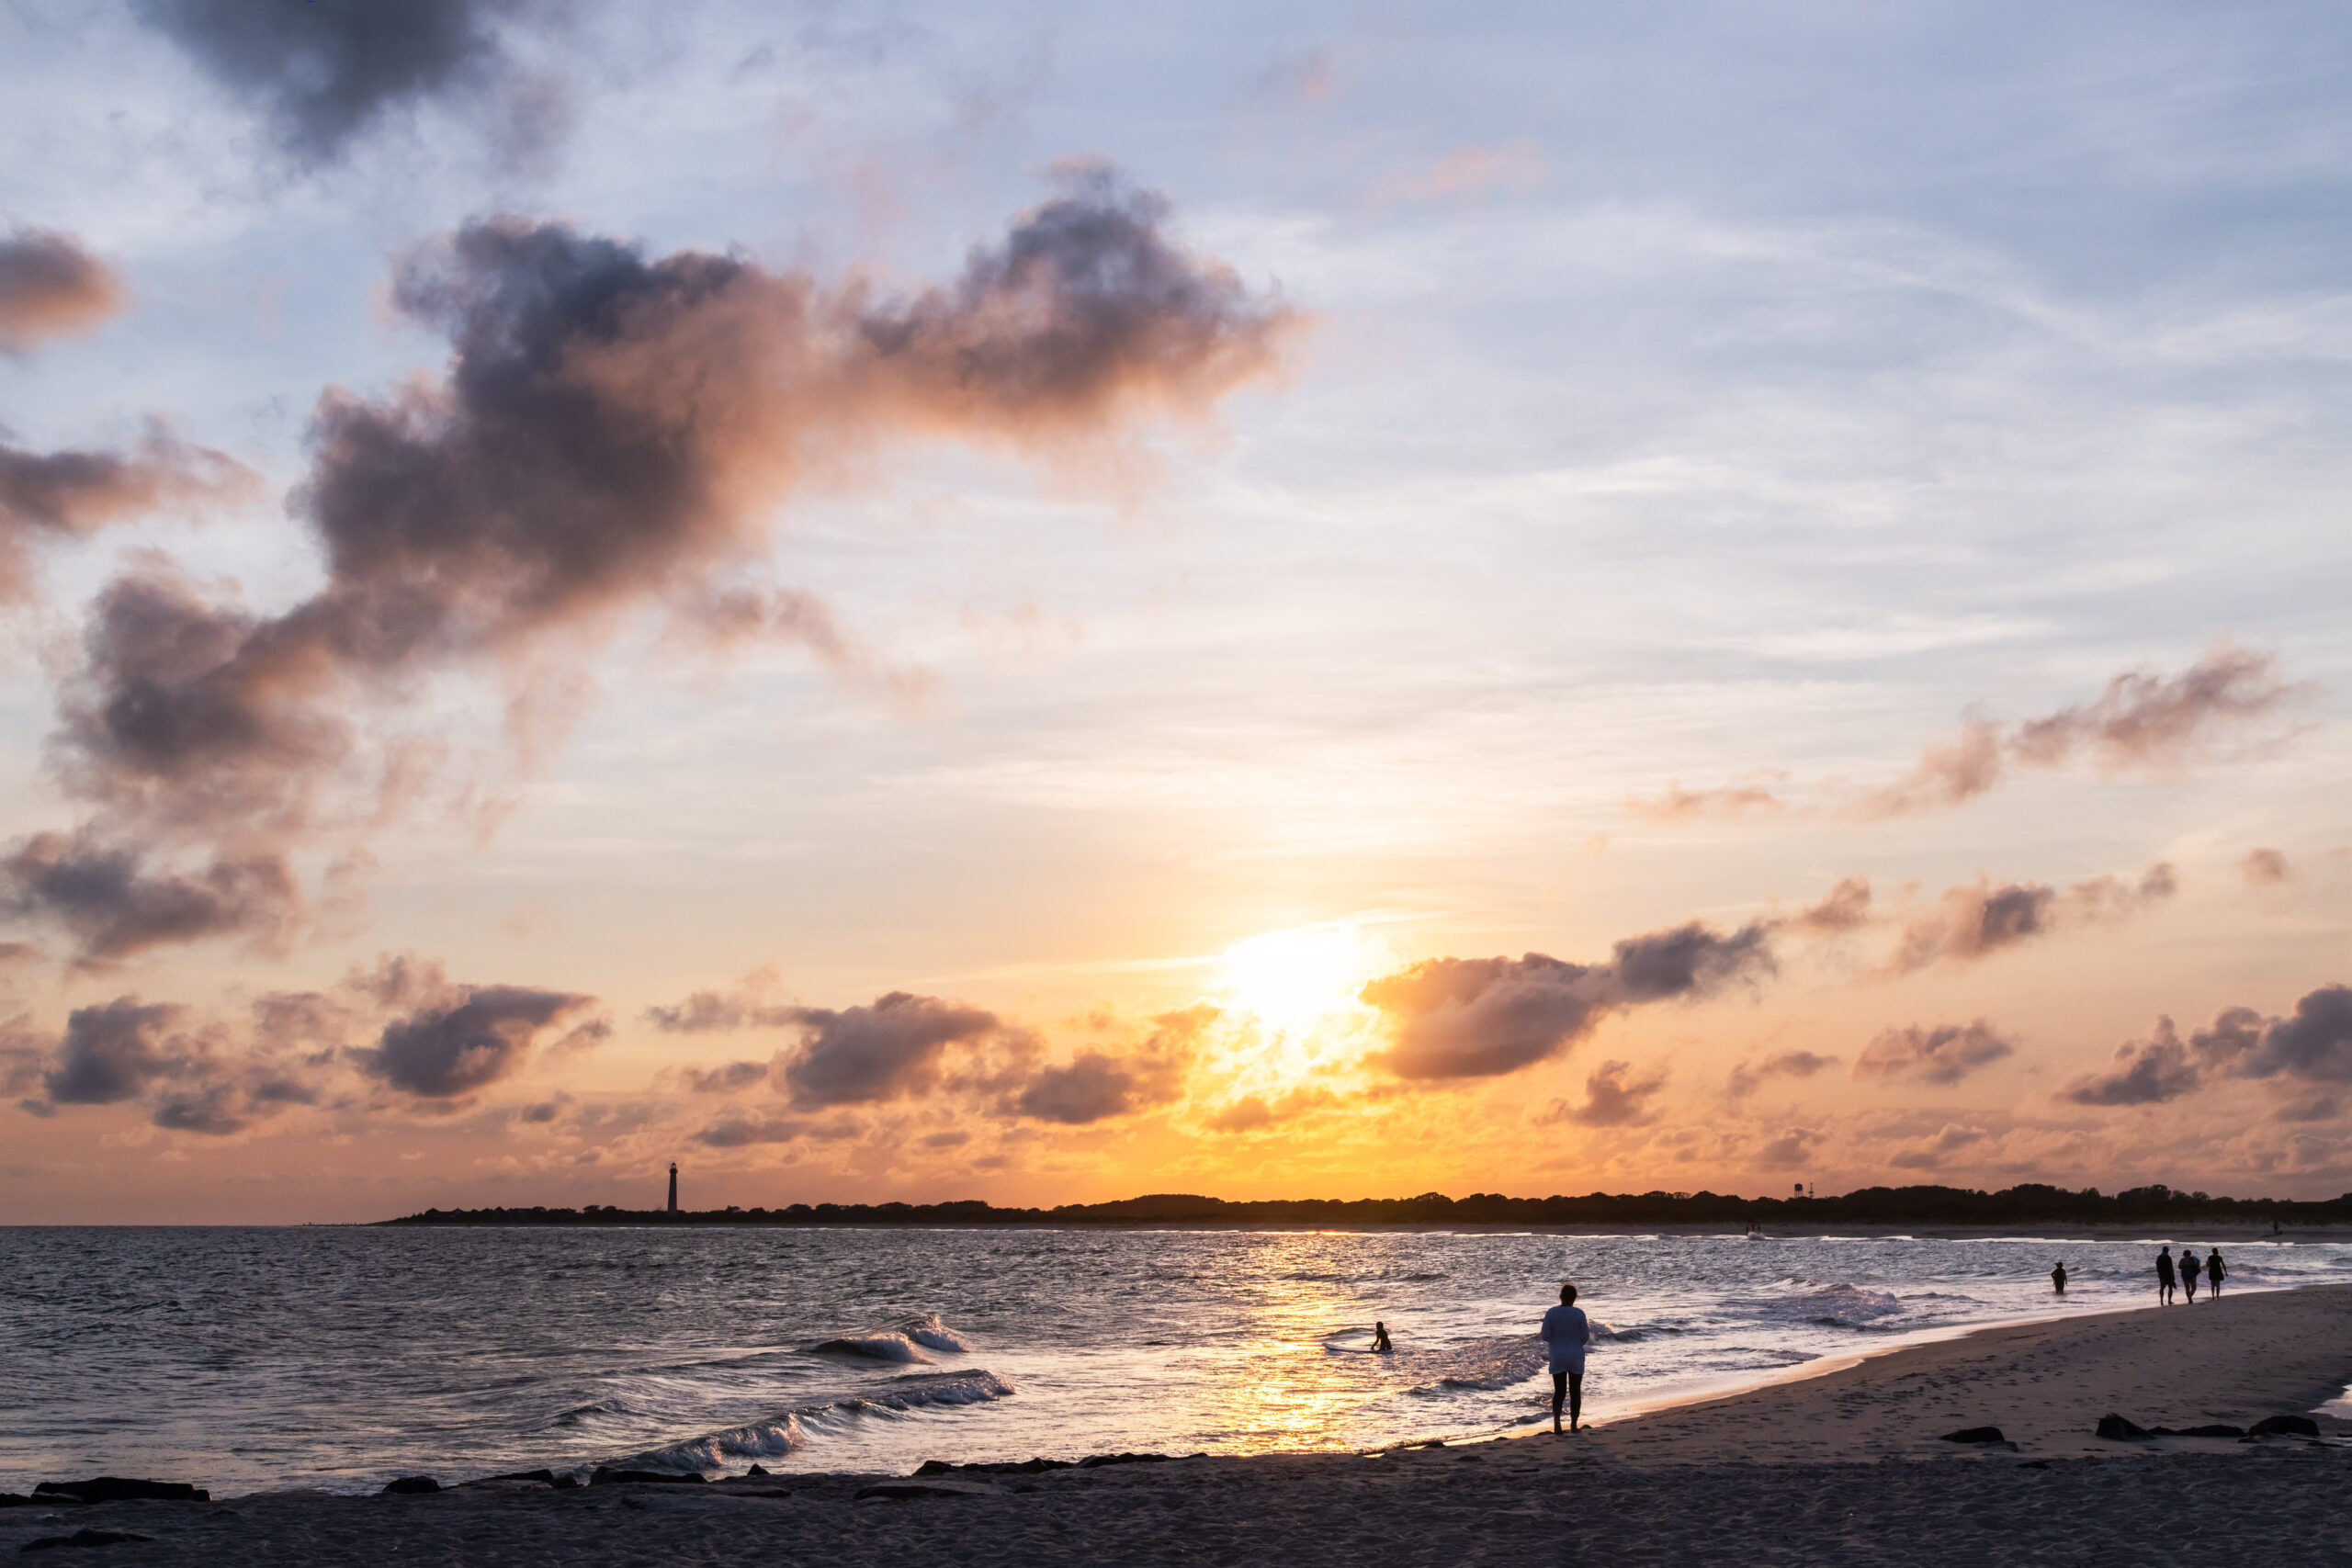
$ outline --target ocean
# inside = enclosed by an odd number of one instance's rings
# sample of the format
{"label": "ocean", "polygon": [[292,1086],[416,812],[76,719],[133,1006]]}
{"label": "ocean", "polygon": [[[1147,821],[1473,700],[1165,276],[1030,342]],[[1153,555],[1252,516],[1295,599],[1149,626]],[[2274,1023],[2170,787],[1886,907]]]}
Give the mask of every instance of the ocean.
{"label": "ocean", "polygon": [[[1820,1361],[1992,1322],[2152,1304],[2157,1245],[2212,1245],[2200,1235],[2129,1241],[1124,1229],[478,1229],[0,1228],[0,1491],[96,1472],[190,1481],[225,1495],[300,1485],[356,1493],[420,1472],[449,1482],[533,1468],[906,1472],[923,1461],[1350,1449],[1504,1433],[1547,1421],[1549,1386],[1533,1327],[1572,1278],[1598,1329],[1586,1387],[1591,1420],[1750,1385]],[[2352,1245],[2224,1242],[2232,1292],[2352,1279]],[[1388,1324],[1396,1353],[1367,1353],[1374,1321]],[[2046,1276],[2061,1258],[2073,1279],[2062,1303]]]}

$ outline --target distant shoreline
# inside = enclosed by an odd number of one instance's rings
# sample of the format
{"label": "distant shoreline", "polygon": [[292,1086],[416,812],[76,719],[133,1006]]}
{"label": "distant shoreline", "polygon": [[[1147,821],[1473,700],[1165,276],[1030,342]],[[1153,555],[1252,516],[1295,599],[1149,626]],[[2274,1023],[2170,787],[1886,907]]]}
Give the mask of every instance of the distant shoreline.
{"label": "distant shoreline", "polygon": [[2112,1195],[2025,1185],[1996,1193],[1939,1187],[1874,1188],[1829,1198],[1750,1199],[1710,1193],[1518,1198],[1479,1193],[1458,1201],[1435,1192],[1402,1199],[1229,1201],[1198,1195],[1169,1194],[1050,1208],[999,1208],[975,1200],[922,1204],[794,1204],[784,1207],[671,1212],[612,1207],[434,1210],[373,1224],[388,1227],[693,1227],[725,1226],[972,1227],[1125,1227],[1356,1229],[1619,1232],[1630,1226],[1668,1234],[1737,1234],[1752,1225],[1767,1235],[1901,1232],[1949,1235],[2068,1233],[2088,1240],[2114,1233],[2125,1239],[2167,1230],[2270,1235],[2276,1225],[2311,1240],[2314,1231],[2352,1231],[2352,1195],[2320,1201],[2215,1197],[2152,1186]]}

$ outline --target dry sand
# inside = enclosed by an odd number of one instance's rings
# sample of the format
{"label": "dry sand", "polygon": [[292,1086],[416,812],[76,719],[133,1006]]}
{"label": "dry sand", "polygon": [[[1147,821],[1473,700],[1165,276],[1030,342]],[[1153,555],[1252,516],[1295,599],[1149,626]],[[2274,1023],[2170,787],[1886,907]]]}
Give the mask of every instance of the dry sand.
{"label": "dry sand", "polygon": [[[352,1498],[272,1493],[211,1505],[151,1503],[0,1512],[0,1551],[88,1528],[154,1538],[96,1549],[99,1562],[130,1563],[920,1564],[1437,1564],[1487,1562],[1770,1564],[2352,1563],[2352,1448],[2299,1440],[2108,1442],[2089,1435],[2099,1416],[2120,1412],[2144,1426],[2232,1422],[2313,1409],[2352,1380],[2352,1287],[2335,1286],[1982,1331],[1737,1396],[1609,1423],[1588,1434],[1359,1454],[1208,1460],[944,1481],[940,1494],[858,1501],[877,1477],[797,1476],[695,1486],[475,1485],[432,1495]],[[1937,1438],[1957,1426],[2000,1425],[2016,1450],[1963,1450]],[[1597,1358],[1591,1389],[1600,1412],[1610,1403],[1605,1363]]]}

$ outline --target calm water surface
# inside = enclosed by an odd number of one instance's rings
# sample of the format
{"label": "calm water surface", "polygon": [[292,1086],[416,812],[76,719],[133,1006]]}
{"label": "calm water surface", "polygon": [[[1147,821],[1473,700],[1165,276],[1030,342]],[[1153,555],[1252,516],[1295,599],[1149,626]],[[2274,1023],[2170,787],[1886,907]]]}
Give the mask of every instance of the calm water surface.
{"label": "calm water surface", "polygon": [[[1802,1364],[1990,1321],[2151,1303],[2156,1239],[2142,1242],[1115,1230],[433,1230],[0,1228],[0,1490],[96,1472],[185,1479],[230,1494],[299,1484],[362,1491],[420,1471],[449,1481],[513,1469],[616,1462],[702,1471],[907,1470],[926,1458],[999,1460],[1125,1450],[1245,1453],[1493,1433],[1548,1419],[1548,1384],[1532,1327],[1570,1277],[1603,1335],[1591,1351],[1587,1411],[1593,1417],[1752,1383]],[[2352,1246],[2225,1243],[2233,1291],[2352,1279]],[[2062,1256],[2074,1280],[2065,1303],[2052,1300],[2046,1271]],[[1389,1324],[1396,1354],[1364,1353],[1374,1318]]]}

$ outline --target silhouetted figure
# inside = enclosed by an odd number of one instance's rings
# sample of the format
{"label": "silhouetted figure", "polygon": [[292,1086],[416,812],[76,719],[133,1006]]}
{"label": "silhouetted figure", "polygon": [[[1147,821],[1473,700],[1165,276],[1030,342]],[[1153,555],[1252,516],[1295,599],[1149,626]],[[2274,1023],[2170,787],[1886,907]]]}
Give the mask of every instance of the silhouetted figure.
{"label": "silhouetted figure", "polygon": [[1393,1345],[1384,1322],[1376,1322],[1374,1327],[1374,1335],[1371,1348],[1374,1353],[1387,1353],[1393,1351]]}
{"label": "silhouetted figure", "polygon": [[2064,1297],[2068,1276],[2062,1260],[2052,1269],[2051,1276],[2053,1283],[2055,1294],[2060,1297]]}
{"label": "silhouetted figure", "polygon": [[2159,1283],[2160,1304],[2170,1304],[2176,1289],[2176,1277],[2174,1261],[2167,1246],[2161,1248],[2155,1267]]}
{"label": "silhouetted figure", "polygon": [[2202,1266],[2201,1261],[2193,1249],[2184,1247],[2180,1261],[2180,1273],[2185,1299],[2192,1304],[2195,1299]]}
{"label": "silhouetted figure", "polygon": [[1574,1305],[1578,1293],[1574,1284],[1564,1284],[1560,1292],[1560,1304],[1545,1312],[1539,1335],[1547,1346],[1553,1382],[1553,1413],[1555,1435],[1561,1431],[1560,1418],[1564,1398],[1567,1406],[1570,1432],[1578,1429],[1581,1404],[1581,1385],[1591,1331],[1585,1313]]}
{"label": "silhouetted figure", "polygon": [[2218,1298],[2226,1271],[2222,1258],[2217,1247],[2211,1251],[2205,1266],[2206,1276],[2210,1298]]}

